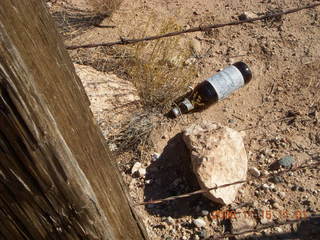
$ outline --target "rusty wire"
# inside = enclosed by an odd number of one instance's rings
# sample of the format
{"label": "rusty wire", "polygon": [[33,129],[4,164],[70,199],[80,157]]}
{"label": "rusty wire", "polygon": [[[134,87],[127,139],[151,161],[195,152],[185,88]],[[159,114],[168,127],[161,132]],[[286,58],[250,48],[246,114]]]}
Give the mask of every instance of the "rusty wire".
{"label": "rusty wire", "polygon": [[282,221],[278,223],[273,223],[263,224],[255,228],[245,230],[240,232],[234,233],[227,233],[217,236],[211,236],[206,240],[214,240],[228,238],[234,237],[250,233],[257,233],[263,230],[269,229],[270,228],[279,227],[285,225],[297,223],[301,223],[301,222],[320,218],[320,214],[318,213],[316,214],[315,214],[306,218],[295,219]]}
{"label": "rusty wire", "polygon": [[[238,184],[248,183],[251,180],[240,180],[242,181],[238,181],[213,187],[212,188],[202,189],[192,192],[184,194],[169,197],[161,199],[147,201],[134,204],[133,206],[138,206],[150,204],[157,204],[173,200],[190,197],[197,194],[206,193],[210,191]],[[274,176],[278,176],[288,172],[300,170],[300,169],[318,167],[320,163],[315,163],[298,166],[294,168],[285,169],[273,174],[268,175],[259,177],[259,179],[269,178]]]}
{"label": "rusty wire", "polygon": [[102,46],[107,47],[117,45],[124,45],[136,43],[146,41],[150,41],[158,39],[163,38],[171,37],[187,33],[198,32],[202,32],[207,31],[213,29],[220,28],[228,26],[240,25],[246,23],[248,23],[276,18],[281,16],[290,14],[298,12],[307,9],[315,8],[320,6],[320,2],[316,2],[316,3],[297,8],[289,9],[288,10],[275,13],[267,13],[260,17],[253,18],[225,23],[219,24],[214,24],[203,26],[196,27],[185,30],[166,33],[166,34],[151,36],[143,38],[130,39],[126,39],[121,37],[119,41],[112,42],[92,43],[91,44],[75,45],[66,46],[66,49],[71,50],[82,48],[92,48]]}

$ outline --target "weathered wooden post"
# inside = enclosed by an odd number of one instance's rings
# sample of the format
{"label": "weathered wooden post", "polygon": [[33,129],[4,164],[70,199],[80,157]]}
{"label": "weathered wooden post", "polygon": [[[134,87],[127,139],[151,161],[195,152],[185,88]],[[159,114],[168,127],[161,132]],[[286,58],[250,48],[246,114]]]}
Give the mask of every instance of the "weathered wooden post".
{"label": "weathered wooden post", "polygon": [[103,137],[93,119],[88,100],[80,81],[74,72],[74,68],[43,2],[38,0],[17,1],[13,0],[1,0],[0,7],[0,239],[146,239],[144,230],[131,209],[121,184],[120,178],[105,146]]}

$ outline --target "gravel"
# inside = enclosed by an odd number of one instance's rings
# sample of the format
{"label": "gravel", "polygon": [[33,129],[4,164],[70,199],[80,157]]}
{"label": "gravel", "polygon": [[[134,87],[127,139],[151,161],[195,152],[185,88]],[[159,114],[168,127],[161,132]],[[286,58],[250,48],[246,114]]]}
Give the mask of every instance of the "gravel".
{"label": "gravel", "polygon": [[249,170],[249,173],[253,176],[257,178],[261,176],[261,174],[259,170],[255,167],[251,167]]}
{"label": "gravel", "polygon": [[193,222],[196,227],[201,228],[206,226],[206,222],[202,219],[200,218],[196,218],[198,219],[194,219]]}

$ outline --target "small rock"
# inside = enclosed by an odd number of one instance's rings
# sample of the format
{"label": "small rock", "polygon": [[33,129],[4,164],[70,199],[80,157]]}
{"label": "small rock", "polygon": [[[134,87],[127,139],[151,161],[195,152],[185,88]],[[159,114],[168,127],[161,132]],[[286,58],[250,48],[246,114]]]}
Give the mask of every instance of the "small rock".
{"label": "small rock", "polygon": [[151,156],[151,160],[154,161],[158,160],[160,158],[160,154],[158,153],[153,153]]}
{"label": "small rock", "polygon": [[266,170],[264,170],[261,172],[262,176],[268,176],[269,174],[270,173]]}
{"label": "small rock", "polygon": [[175,222],[173,218],[169,216],[166,220],[165,222],[169,225],[173,225]]}
{"label": "small rock", "polygon": [[304,187],[300,186],[299,185],[298,189],[300,192],[304,192],[305,191]]}
{"label": "small rock", "polygon": [[199,235],[196,235],[192,238],[195,240],[200,240],[200,239]]}
{"label": "small rock", "polygon": [[141,168],[136,172],[138,172],[138,176],[140,177],[144,177],[146,174],[146,169],[145,168]]}
{"label": "small rock", "polygon": [[192,51],[194,55],[199,56],[201,55],[201,45],[200,41],[196,39],[192,39],[190,43],[190,46]]}
{"label": "small rock", "polygon": [[202,219],[200,218],[196,218],[198,219],[194,219],[193,222],[196,227],[201,228],[206,226],[206,222]]}
{"label": "small rock", "polygon": [[273,208],[278,209],[282,208],[281,207],[279,203],[275,202],[272,204]]}
{"label": "small rock", "polygon": [[291,168],[293,165],[295,160],[294,159],[292,156],[286,156],[277,161],[271,164],[270,169],[275,170],[279,169],[281,167],[287,168]]}
{"label": "small rock", "polygon": [[258,15],[252,12],[244,12],[243,14],[239,15],[239,20],[243,21],[246,20],[256,18],[258,17]]}
{"label": "small rock", "polygon": [[272,191],[273,190],[275,189],[275,185],[274,184],[270,184],[269,187]]}
{"label": "small rock", "polygon": [[136,189],[136,179],[132,179],[129,185],[129,189],[132,190]]}
{"label": "small rock", "polygon": [[134,174],[142,167],[142,164],[140,162],[136,162],[133,166],[131,170],[131,173]]}
{"label": "small rock", "polygon": [[109,150],[111,151],[115,151],[119,149],[118,148],[116,144],[112,143],[111,143],[107,146],[109,146]]}
{"label": "small rock", "polygon": [[283,232],[282,228],[278,227],[275,227],[274,230],[279,233],[282,233]]}
{"label": "small rock", "polygon": [[187,24],[187,25],[184,26],[185,30],[187,30],[191,28],[191,26]]}
{"label": "small rock", "polygon": [[249,170],[249,171],[251,174],[252,175],[255,177],[258,177],[256,178],[260,177],[261,174],[259,170],[255,167],[251,167]]}
{"label": "small rock", "polygon": [[209,211],[205,210],[202,210],[201,213],[202,216],[206,216],[209,215]]}
{"label": "small rock", "polygon": [[270,188],[268,184],[262,184],[261,188],[262,186],[262,189],[267,190]]}
{"label": "small rock", "polygon": [[286,195],[285,192],[279,192],[278,195],[280,198],[281,199],[283,200],[284,199]]}
{"label": "small rock", "polygon": [[278,161],[280,166],[287,168],[289,168],[293,166],[295,160],[294,159],[292,156],[286,156],[282,158]]}

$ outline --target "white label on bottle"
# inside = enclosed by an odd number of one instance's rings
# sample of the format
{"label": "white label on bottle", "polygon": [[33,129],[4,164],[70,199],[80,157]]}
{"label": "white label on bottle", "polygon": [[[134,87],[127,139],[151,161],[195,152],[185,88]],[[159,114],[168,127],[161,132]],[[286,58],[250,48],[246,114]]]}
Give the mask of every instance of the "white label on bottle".
{"label": "white label on bottle", "polygon": [[232,65],[231,65],[222,70],[218,73],[211,77],[206,80],[213,86],[217,93],[218,97],[219,100],[223,99],[230,95],[231,93],[245,85],[244,79],[242,74],[238,69],[238,68]]}

